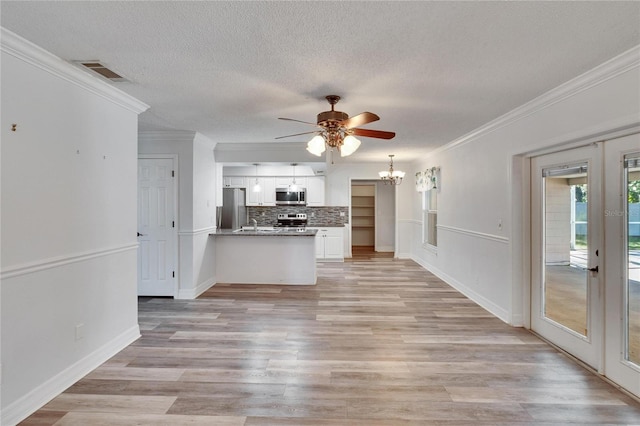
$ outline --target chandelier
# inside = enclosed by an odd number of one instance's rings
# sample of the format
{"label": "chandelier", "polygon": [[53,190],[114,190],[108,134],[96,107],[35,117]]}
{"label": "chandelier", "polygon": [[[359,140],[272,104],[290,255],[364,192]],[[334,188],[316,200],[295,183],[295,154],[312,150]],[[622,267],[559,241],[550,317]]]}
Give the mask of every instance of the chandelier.
{"label": "chandelier", "polygon": [[405,172],[399,171],[394,170],[393,165],[393,160],[394,154],[389,155],[390,159],[390,165],[388,171],[382,171],[378,173],[380,177],[385,184],[397,185],[401,184],[403,179],[405,175]]}
{"label": "chandelier", "polygon": [[313,137],[307,144],[307,151],[314,155],[319,156],[326,150],[326,146],[338,149],[342,157],[348,156],[352,154],[357,150],[361,143],[358,139],[348,133],[348,130],[337,127],[335,128],[328,128],[324,130],[319,134]]}

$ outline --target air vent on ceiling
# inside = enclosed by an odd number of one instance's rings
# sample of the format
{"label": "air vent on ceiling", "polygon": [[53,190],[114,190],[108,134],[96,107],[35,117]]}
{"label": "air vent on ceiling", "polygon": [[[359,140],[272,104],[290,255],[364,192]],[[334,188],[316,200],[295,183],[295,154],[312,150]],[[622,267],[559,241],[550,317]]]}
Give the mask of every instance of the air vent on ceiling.
{"label": "air vent on ceiling", "polygon": [[108,68],[103,64],[98,61],[73,61],[76,63],[93,72],[98,74],[104,78],[114,82],[118,82],[129,81],[117,73]]}

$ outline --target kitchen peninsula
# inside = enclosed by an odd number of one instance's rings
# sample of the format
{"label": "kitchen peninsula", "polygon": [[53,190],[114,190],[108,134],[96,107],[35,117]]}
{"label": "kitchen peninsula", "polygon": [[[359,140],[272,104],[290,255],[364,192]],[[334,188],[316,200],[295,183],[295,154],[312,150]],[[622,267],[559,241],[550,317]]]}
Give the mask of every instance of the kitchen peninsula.
{"label": "kitchen peninsula", "polygon": [[215,240],[216,281],[220,283],[310,285],[316,285],[315,237],[318,230],[305,229],[259,228],[255,229],[245,227],[237,230],[219,229],[210,234]]}

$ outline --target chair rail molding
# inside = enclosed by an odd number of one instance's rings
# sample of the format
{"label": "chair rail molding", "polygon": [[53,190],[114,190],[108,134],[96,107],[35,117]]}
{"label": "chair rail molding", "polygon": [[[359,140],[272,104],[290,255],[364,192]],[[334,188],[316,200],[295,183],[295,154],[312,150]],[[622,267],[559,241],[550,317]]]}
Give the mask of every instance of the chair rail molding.
{"label": "chair rail molding", "polygon": [[96,258],[109,256],[115,254],[132,250],[137,250],[139,243],[134,243],[120,246],[95,250],[72,254],[67,256],[60,256],[41,260],[24,264],[9,267],[0,271],[0,280],[11,278],[50,269],[56,268],[74,263],[82,262]]}
{"label": "chair rail molding", "polygon": [[509,238],[503,236],[475,231],[446,225],[437,225],[438,230],[443,230],[474,237],[481,238],[487,240],[494,241],[500,243],[509,244]]}

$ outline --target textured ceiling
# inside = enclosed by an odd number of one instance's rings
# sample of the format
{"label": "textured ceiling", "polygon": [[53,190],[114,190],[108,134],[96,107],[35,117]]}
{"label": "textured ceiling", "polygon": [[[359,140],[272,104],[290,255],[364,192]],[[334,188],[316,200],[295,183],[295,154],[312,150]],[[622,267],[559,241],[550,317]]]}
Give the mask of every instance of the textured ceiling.
{"label": "textured ceiling", "polygon": [[[1,1],[1,25],[66,60],[98,59],[131,82],[114,84],[152,107],[140,117],[141,130],[173,129],[198,131],[218,143],[274,143],[274,137],[311,130],[303,124],[276,120],[285,117],[314,122],[317,113],[329,109],[323,96],[334,93],[344,97],[336,108],[351,115],[366,111],[377,113],[382,119],[364,127],[397,132],[396,138],[390,141],[362,138],[362,146],[352,158],[358,161],[387,161],[387,154],[396,153],[396,161],[408,161],[464,134],[640,43],[640,2],[192,2],[170,1],[89,2],[77,1]],[[283,140],[300,143],[309,139],[303,136]]]}

